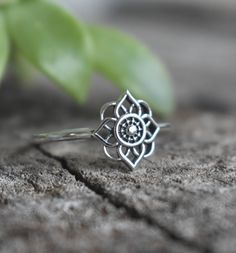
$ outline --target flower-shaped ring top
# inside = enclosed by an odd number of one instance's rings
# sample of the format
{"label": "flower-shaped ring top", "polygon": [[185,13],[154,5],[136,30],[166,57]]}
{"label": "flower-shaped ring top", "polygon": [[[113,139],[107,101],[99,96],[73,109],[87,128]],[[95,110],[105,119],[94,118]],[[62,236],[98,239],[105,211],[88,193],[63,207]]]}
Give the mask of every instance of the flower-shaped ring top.
{"label": "flower-shaped ring top", "polygon": [[129,91],[126,92],[119,101],[105,104],[101,110],[101,118],[102,122],[93,135],[100,140],[104,145],[105,154],[110,158],[117,160],[121,160],[133,169],[137,166],[142,159],[150,156],[154,151],[155,147],[155,143],[154,141],[160,129],[160,127],[152,117],[152,112],[147,103],[142,100],[137,100],[131,95]]}
{"label": "flower-shaped ring top", "polygon": [[126,92],[119,101],[105,104],[101,109],[101,123],[97,129],[84,128],[68,129],[54,132],[37,134],[32,136],[32,143],[39,145],[45,143],[59,141],[71,141],[88,139],[92,138],[101,141],[104,146],[105,153],[109,158],[125,162],[132,169],[136,167],[142,159],[150,156],[154,151],[155,147],[155,143],[154,141],[160,129],[170,126],[168,123],[157,124],[152,116],[152,112],[147,103],[142,100],[137,100],[131,95],[129,91]]}

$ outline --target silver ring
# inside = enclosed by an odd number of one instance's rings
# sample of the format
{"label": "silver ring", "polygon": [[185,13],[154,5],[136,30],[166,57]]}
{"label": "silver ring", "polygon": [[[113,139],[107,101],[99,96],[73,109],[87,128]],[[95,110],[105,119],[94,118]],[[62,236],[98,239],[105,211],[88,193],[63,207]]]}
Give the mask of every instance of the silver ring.
{"label": "silver ring", "polygon": [[161,128],[166,128],[171,125],[168,123],[157,123],[153,118],[152,111],[147,103],[142,100],[136,100],[128,90],[118,101],[107,103],[102,107],[100,112],[101,122],[97,129],[82,128],[65,130],[57,132],[46,133],[38,134],[33,136],[33,142],[37,144],[58,141],[66,141],[90,139],[95,139],[99,141],[103,144],[105,154],[111,159],[124,162],[129,167],[132,169],[136,168],[142,159],[151,156],[155,149],[155,139]]}

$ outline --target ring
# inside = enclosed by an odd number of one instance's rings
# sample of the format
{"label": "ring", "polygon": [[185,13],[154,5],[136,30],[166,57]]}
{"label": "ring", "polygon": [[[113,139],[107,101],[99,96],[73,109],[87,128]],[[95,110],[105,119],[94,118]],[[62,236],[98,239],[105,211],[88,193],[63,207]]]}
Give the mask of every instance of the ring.
{"label": "ring", "polygon": [[168,123],[157,123],[153,118],[152,111],[147,103],[142,100],[136,100],[128,90],[118,101],[107,103],[102,107],[100,112],[101,122],[97,129],[82,128],[66,130],[55,132],[38,134],[33,136],[33,142],[38,144],[43,143],[57,141],[67,141],[89,139],[95,139],[99,141],[103,144],[106,156],[114,160],[123,162],[132,169],[136,168],[142,159],[146,158],[152,155],[155,149],[155,139],[161,128],[165,128],[171,125]]}

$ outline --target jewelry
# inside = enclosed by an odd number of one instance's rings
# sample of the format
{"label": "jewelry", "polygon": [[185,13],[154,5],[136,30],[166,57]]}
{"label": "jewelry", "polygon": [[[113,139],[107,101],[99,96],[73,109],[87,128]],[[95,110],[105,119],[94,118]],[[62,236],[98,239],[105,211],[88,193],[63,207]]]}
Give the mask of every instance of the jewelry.
{"label": "jewelry", "polygon": [[170,127],[169,123],[158,124],[153,118],[152,111],[146,102],[142,100],[137,100],[131,95],[128,90],[117,102],[106,103],[101,109],[101,122],[98,128],[94,130],[87,128],[83,128],[67,130],[56,132],[39,134],[34,136],[33,137],[36,144],[55,141],[66,141],[88,139],[92,138],[100,141],[103,145],[105,154],[110,158],[117,161],[122,161],[132,169],[136,168],[140,161],[144,158],[146,158],[152,155],[155,149],[155,139],[161,128]]}

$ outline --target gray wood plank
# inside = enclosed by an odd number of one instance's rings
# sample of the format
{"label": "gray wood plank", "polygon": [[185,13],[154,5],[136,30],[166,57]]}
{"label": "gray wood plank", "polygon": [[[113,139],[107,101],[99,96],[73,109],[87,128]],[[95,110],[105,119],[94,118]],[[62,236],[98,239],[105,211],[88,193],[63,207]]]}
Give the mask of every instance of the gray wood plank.
{"label": "gray wood plank", "polygon": [[99,145],[77,144],[68,144],[65,152],[61,151],[60,144],[41,148],[42,152],[49,157],[53,157],[57,160],[80,181],[93,191],[107,199],[115,206],[125,208],[131,217],[144,220],[151,226],[160,229],[170,237],[185,244],[204,251],[223,252],[233,252],[236,246],[234,240],[228,242],[229,238],[234,238],[236,231],[235,216],[236,212],[235,191],[236,175],[235,168],[236,162],[235,158],[236,144],[235,136],[236,132],[235,119],[228,115],[191,112],[187,115],[178,114],[179,118],[173,121],[175,128],[169,136],[165,134],[159,138],[159,150],[153,158],[143,163],[140,169],[129,173],[124,166],[108,161],[104,156]]}
{"label": "gray wood plank", "polygon": [[[141,167],[133,172],[129,172],[123,165],[106,159],[99,144],[82,142],[62,143],[39,146],[28,146],[26,137],[32,133],[72,126],[96,125],[96,120],[82,111],[77,111],[75,106],[66,98],[56,94],[51,94],[45,89],[32,91],[28,94],[10,89],[13,95],[10,99],[0,99],[2,107],[9,105],[9,114],[1,114],[0,136],[1,200],[3,213],[1,218],[2,226],[6,228],[12,217],[21,217],[9,229],[14,232],[18,225],[21,232],[28,219],[34,224],[38,222],[32,210],[41,210],[42,205],[47,210],[48,216],[42,225],[34,239],[29,236],[30,240],[39,240],[37,236],[45,235],[45,227],[49,219],[49,225],[57,216],[58,206],[65,204],[72,199],[72,206],[79,201],[79,209],[75,208],[75,213],[67,215],[63,211],[61,223],[57,218],[56,223],[67,226],[60,236],[49,240],[50,235],[58,232],[58,228],[52,227],[49,231],[47,236],[40,240],[50,246],[45,246],[65,252],[69,248],[73,252],[86,239],[89,248],[83,248],[88,251],[97,247],[103,252],[108,252],[115,243],[117,252],[122,252],[118,245],[122,245],[122,250],[137,252],[137,250],[150,252],[164,249],[168,252],[234,252],[236,227],[235,220],[236,207],[235,203],[235,188],[236,178],[235,165],[236,137],[235,114],[230,113],[206,112],[183,107],[172,120],[174,127],[171,132],[161,134],[158,139],[159,147],[155,156],[142,163]],[[68,241],[72,244],[78,240],[78,245],[63,247],[63,238],[67,241],[70,221],[80,224],[87,219],[82,210],[89,208],[92,212],[96,212],[95,218],[89,218],[89,222],[100,225],[101,230],[95,235],[91,226],[85,235],[80,225],[76,225],[77,235]],[[119,230],[123,239],[113,238],[113,233],[106,232],[107,226],[118,226],[123,223],[128,224],[126,229]],[[14,238],[23,248],[22,252],[33,249],[35,242],[29,245],[26,237],[20,237],[20,233]],[[107,214],[106,223],[101,217],[102,213],[100,205],[112,210]],[[113,243],[99,244],[100,236]],[[3,241],[7,241],[3,249],[8,249],[12,237],[9,242],[5,236]],[[115,225],[110,223],[114,216],[119,217]],[[51,101],[59,105],[53,108]],[[135,239],[141,236],[144,241]],[[45,103],[40,103],[43,97]],[[12,214],[7,218],[7,212]],[[1,98],[7,93],[3,92]],[[12,99],[15,103],[11,104]]]}
{"label": "gray wood plank", "polygon": [[[47,127],[58,127],[58,124],[63,125],[61,119],[68,119],[72,125],[74,115],[79,113],[70,109],[74,107],[65,98],[51,94],[46,90],[37,90],[29,92],[11,89],[3,91],[0,95],[1,108],[6,108],[0,115],[0,223],[0,251],[9,253],[14,252],[20,253],[33,252],[138,252],[199,252],[199,249],[183,243],[163,232],[161,228],[151,226],[143,219],[132,217],[124,207],[119,208],[100,193],[95,191],[71,172],[60,159],[56,158],[45,152],[42,148],[29,144],[27,139],[31,133],[38,132]],[[67,147],[62,145],[58,150],[59,153],[67,151],[71,152],[72,146]],[[77,124],[92,122],[81,115],[82,120],[77,120]],[[7,98],[6,94],[11,90],[12,97]],[[58,104],[58,107],[52,107],[51,102]],[[39,122],[40,117],[45,119]],[[55,112],[60,109],[60,113]]]}

